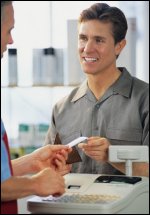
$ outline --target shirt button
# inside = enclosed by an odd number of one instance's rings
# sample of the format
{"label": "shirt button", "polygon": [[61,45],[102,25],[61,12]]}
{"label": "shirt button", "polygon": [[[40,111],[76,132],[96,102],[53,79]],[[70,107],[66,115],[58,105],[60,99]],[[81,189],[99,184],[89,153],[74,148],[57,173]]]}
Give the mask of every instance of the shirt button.
{"label": "shirt button", "polygon": [[98,103],[96,106],[97,110],[100,106]]}

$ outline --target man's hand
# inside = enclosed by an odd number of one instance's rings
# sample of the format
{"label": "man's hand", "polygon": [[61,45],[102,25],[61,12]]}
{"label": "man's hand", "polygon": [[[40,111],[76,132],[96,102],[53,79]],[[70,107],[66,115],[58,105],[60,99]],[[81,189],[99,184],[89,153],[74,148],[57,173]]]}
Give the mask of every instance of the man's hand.
{"label": "man's hand", "polygon": [[32,186],[36,189],[34,191],[35,195],[44,196],[52,195],[57,196],[58,196],[62,195],[65,191],[65,181],[63,177],[56,171],[51,168],[46,168],[44,169],[38,173],[34,175],[33,175],[31,179],[34,185]]}
{"label": "man's hand", "polygon": [[13,176],[6,180],[1,183],[1,201],[8,201],[32,195],[45,196],[51,195],[58,196],[62,195],[65,191],[65,182],[64,178],[60,174],[60,173],[49,167],[50,168],[45,168],[37,173],[31,176]]}
{"label": "man's hand", "polygon": [[70,147],[66,153],[66,150],[61,150],[61,152],[60,153],[56,153],[56,158],[55,156],[53,160],[53,164],[52,168],[59,172],[62,176],[70,172],[72,167],[72,165],[70,164],[66,164],[66,161],[68,157],[68,152],[69,154],[72,150]]}
{"label": "man's hand", "polygon": [[108,161],[108,149],[110,144],[108,140],[105,138],[100,137],[96,136],[97,137],[92,137],[88,138],[87,143],[82,143],[78,144],[78,147],[82,149],[85,153],[87,155],[93,159],[97,161],[106,161],[104,162]]}
{"label": "man's hand", "polygon": [[60,172],[64,169],[66,169],[66,161],[68,157],[68,153],[72,152],[70,151],[72,150],[68,147],[63,145],[47,145],[43,147],[36,150],[31,154],[30,155],[32,159],[32,172],[34,173],[39,171],[45,168],[50,167]]}

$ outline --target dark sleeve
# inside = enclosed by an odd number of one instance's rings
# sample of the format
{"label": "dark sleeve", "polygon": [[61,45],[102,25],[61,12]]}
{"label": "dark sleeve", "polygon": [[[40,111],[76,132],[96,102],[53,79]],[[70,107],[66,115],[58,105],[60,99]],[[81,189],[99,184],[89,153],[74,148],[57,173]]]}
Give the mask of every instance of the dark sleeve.
{"label": "dark sleeve", "polygon": [[142,144],[144,145],[148,145],[149,147],[149,91],[145,93],[145,98],[143,98],[142,107],[142,111],[141,109],[142,115],[141,113],[142,125],[143,129],[142,140]]}

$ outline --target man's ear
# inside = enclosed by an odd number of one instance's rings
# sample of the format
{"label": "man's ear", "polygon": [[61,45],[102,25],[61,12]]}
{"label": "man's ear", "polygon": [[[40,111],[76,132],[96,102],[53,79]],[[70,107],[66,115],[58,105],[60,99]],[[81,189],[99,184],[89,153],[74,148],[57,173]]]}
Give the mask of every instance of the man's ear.
{"label": "man's ear", "polygon": [[122,40],[115,45],[115,50],[116,56],[120,55],[121,51],[122,51],[126,44],[126,40],[124,39]]}

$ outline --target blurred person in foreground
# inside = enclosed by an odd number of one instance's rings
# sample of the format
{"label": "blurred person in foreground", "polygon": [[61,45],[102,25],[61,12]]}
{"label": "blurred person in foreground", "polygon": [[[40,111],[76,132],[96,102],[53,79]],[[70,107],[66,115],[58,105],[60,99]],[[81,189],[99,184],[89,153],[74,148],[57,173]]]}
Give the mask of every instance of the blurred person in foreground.
{"label": "blurred person in foreground", "polygon": [[[66,146],[61,145],[53,146],[48,145],[40,148],[36,150],[32,153],[13,160],[10,159],[10,155],[7,136],[2,119],[1,122],[1,214],[17,214],[17,199],[31,195],[47,196],[50,195],[62,195],[65,191],[65,182],[63,176],[65,174],[68,172],[69,165],[66,165],[66,161],[68,154],[71,150]],[[13,8],[12,1],[1,1],[1,59],[3,56],[3,54],[6,50],[8,45],[13,43],[11,32],[14,27],[14,12]],[[29,175],[26,174],[33,174]]]}

